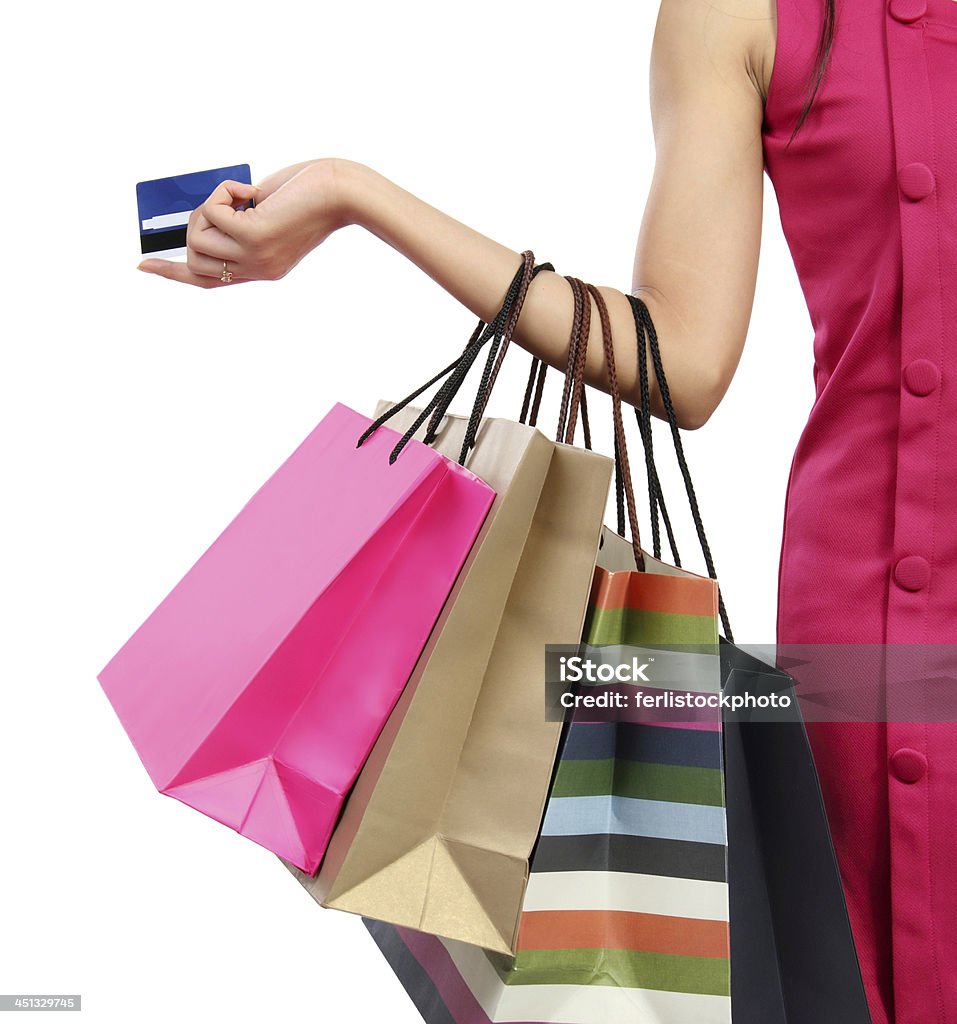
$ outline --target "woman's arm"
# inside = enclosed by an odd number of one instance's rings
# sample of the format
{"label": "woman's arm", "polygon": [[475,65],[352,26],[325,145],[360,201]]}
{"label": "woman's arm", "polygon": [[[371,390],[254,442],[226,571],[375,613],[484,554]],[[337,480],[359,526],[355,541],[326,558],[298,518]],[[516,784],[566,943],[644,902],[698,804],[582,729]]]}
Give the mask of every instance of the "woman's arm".
{"label": "woman's arm", "polygon": [[[639,236],[631,291],[646,302],[655,323],[679,424],[691,430],[704,424],[726,391],[743,349],[754,297],[763,203],[762,96],[767,82],[771,0],[662,0],[652,48],[651,101],[657,160]],[[236,212],[231,204],[249,193],[234,188],[210,199],[190,225],[190,264],[144,267],[167,276],[209,285],[220,274],[223,259],[233,260],[239,277],[281,277],[332,231],[345,224],[358,223],[407,257],[485,322],[495,314],[521,261],[519,254],[441,212],[363,164],[335,157],[304,163],[263,181],[255,209]],[[573,311],[572,292],[560,273],[540,272],[530,285],[513,340],[552,366],[564,370]],[[600,285],[611,319],[622,397],[638,404],[636,331],[630,304],[622,290]],[[585,375],[589,385],[607,389],[599,320],[594,304]],[[653,414],[665,416],[652,371],[649,376]],[[588,278],[577,267],[567,272]]]}

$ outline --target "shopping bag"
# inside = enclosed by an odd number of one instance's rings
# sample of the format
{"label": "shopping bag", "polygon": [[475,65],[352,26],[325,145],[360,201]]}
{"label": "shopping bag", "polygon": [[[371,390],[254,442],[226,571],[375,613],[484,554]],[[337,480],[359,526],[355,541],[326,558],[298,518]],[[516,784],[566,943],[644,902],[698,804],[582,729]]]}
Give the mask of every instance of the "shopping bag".
{"label": "shopping bag", "polygon": [[[720,713],[715,709],[690,723],[602,719],[598,712],[573,711],[566,730],[531,867],[514,958],[367,919],[366,925],[427,1021],[523,1021],[592,1024],[629,1020],[667,1024],[730,1020],[729,920]],[[715,581],[689,573],[656,573],[648,557],[644,574],[596,567],[583,644],[653,648],[679,642],[690,671],[682,686],[701,695],[720,691]]]}
{"label": "shopping bag", "polygon": [[156,787],[308,870],[316,868],[348,791],[409,676],[492,503],[495,491],[471,471],[416,439],[394,456],[400,435],[385,426],[356,446],[372,421],[338,403],[258,491],[102,671],[98,678]]}
{"label": "shopping bag", "polygon": [[[501,418],[484,419],[468,466],[496,489],[497,496],[488,529],[476,545],[410,681],[358,779],[317,876],[296,872],[301,882],[326,907],[380,917],[506,951],[512,949],[528,867],[553,766],[561,724],[543,720],[543,644],[574,641],[581,631],[611,474],[611,461],[603,456],[550,441],[535,428]],[[441,451],[459,451],[468,418],[448,415],[435,446]],[[400,426],[415,417],[414,410],[403,410]]]}
{"label": "shopping bag", "polygon": [[[818,778],[792,678],[780,668],[719,635],[720,687],[725,698],[741,698],[739,710],[728,704],[721,711],[721,752],[727,822],[727,871],[730,931],[731,1020],[737,1024],[869,1024],[870,1018]],[[606,529],[602,539],[602,562],[619,571],[635,568],[631,544]],[[720,861],[715,855],[709,866],[699,853],[698,868],[707,876],[718,877]],[[777,697],[773,711],[749,707],[747,698]],[[654,572],[667,571],[667,566],[645,551],[646,568]],[[615,740],[620,746],[630,725],[619,725]],[[603,644],[610,636],[598,629],[594,637]],[[394,947],[394,937],[384,937]]]}
{"label": "shopping bag", "polygon": [[767,716],[749,709],[725,716],[724,750],[729,828],[729,874],[733,962],[732,997],[735,1024],[870,1024],[870,1017],[820,786],[793,679],[781,669],[721,638],[723,692],[729,696],[758,692],[777,693],[779,709]]}
{"label": "shopping bag", "polygon": [[[561,724],[543,719],[544,643],[577,641],[583,621],[612,469],[607,457],[553,441],[533,427],[505,419],[445,414],[436,425],[435,448],[450,455],[465,452],[469,467],[496,489],[495,503],[411,679],[357,781],[318,874],[294,873],[311,894],[326,907],[379,917],[507,952],[513,949],[522,896],[555,757]],[[425,422],[417,407],[404,406],[389,420],[401,429]],[[472,411],[480,413],[489,395],[480,391]],[[502,355],[491,349],[489,367]],[[380,402],[377,417],[391,404]],[[475,438],[465,440],[477,422]]]}

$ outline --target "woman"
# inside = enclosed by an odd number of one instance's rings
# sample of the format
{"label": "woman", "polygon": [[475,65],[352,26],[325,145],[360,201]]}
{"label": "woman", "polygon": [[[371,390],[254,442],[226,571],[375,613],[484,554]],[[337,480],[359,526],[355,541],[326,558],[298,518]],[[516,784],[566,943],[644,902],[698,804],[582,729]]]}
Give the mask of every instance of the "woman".
{"label": "woman", "polygon": [[[651,92],[657,164],[638,239],[633,285],[655,320],[679,421],[688,430],[703,426],[727,390],[745,342],[756,282],[765,170],[774,185],[785,232],[813,323],[815,401],[793,458],[788,484],[778,584],[777,643],[951,644],[957,641],[957,394],[952,378],[957,358],[957,1],[943,0],[662,0],[653,48]],[[848,724],[809,723],[874,1024],[957,1021],[957,875],[953,852],[957,845],[957,744],[950,724],[891,722]],[[409,258],[483,320],[492,318],[520,261],[519,255],[426,204],[367,167],[345,159],[317,159],[283,169],[254,187],[225,182],[189,220],[187,265],[147,259],[140,269],[202,287],[282,277],[332,232],[359,223]],[[573,305],[563,277],[543,271],[529,289],[514,341],[563,370]],[[612,321],[622,393],[638,402],[634,321],[624,293],[602,286]],[[593,316],[586,380],[605,386],[598,315]],[[652,409],[665,417],[652,374]],[[254,209],[233,209],[255,195]]]}

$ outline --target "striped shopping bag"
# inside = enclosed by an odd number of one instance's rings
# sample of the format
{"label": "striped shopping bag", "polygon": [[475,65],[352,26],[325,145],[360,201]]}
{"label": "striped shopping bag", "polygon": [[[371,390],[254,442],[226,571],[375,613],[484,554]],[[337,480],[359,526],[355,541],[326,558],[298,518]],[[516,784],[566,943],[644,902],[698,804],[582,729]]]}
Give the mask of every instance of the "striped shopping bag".
{"label": "striped shopping bag", "polygon": [[[617,721],[601,720],[602,711],[575,711],[566,726],[527,885],[514,958],[368,919],[365,924],[428,1024],[606,1024],[629,1021],[654,1024],[725,1024],[730,1020],[729,907],[720,707],[708,707],[691,715],[655,712]],[[721,686],[717,582],[645,556],[645,573],[596,568],[583,639],[586,648],[614,653],[617,645],[670,659],[681,671],[667,673],[663,684],[642,683],[644,691],[718,694]]]}

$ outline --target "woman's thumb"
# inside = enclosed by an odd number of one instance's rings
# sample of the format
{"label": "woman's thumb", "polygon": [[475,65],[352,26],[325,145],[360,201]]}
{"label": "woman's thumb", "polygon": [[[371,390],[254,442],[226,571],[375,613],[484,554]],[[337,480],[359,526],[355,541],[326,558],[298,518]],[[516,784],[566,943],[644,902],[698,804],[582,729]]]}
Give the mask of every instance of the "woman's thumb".
{"label": "woman's thumb", "polygon": [[261,191],[260,186],[232,180],[224,180],[212,194],[206,202],[231,204],[238,201],[245,201],[254,197],[258,199]]}
{"label": "woman's thumb", "polygon": [[259,190],[257,186],[231,180],[226,180],[219,184],[201,207],[204,214],[211,223],[228,233],[234,218],[240,216],[236,208],[238,204],[242,203],[258,195]]}

